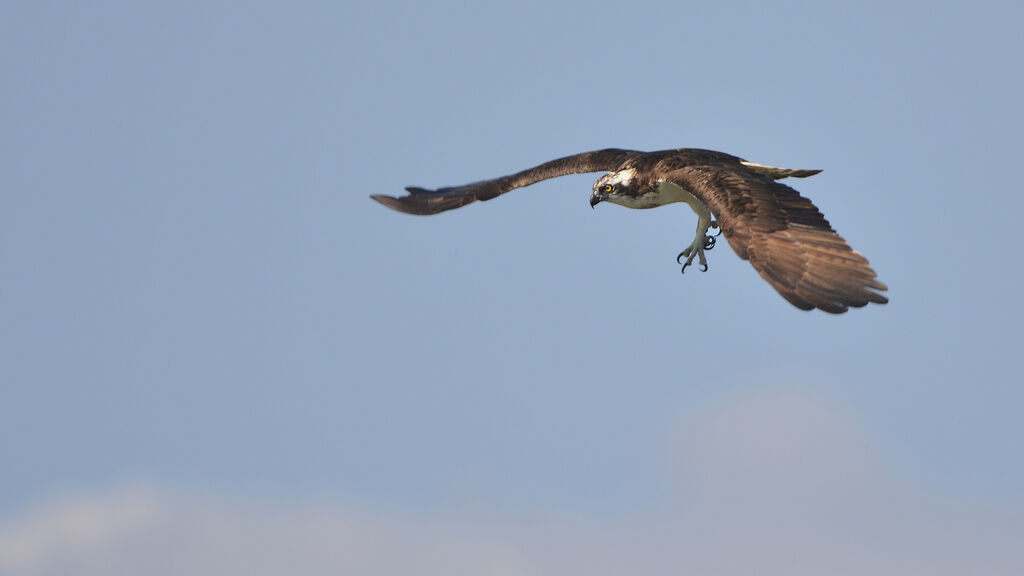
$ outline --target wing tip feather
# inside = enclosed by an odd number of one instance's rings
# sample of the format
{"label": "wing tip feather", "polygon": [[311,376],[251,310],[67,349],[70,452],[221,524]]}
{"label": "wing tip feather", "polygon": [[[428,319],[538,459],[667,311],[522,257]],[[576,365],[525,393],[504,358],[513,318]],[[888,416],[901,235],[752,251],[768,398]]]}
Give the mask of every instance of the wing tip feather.
{"label": "wing tip feather", "polygon": [[458,188],[452,189],[430,190],[412,186],[404,188],[410,194],[400,197],[375,194],[370,195],[370,198],[393,210],[414,215],[431,215],[463,206],[477,200],[474,194],[460,193]]}
{"label": "wing tip feather", "polygon": [[370,195],[370,198],[387,207],[396,211],[416,215],[426,215],[432,213],[424,203],[417,200],[415,193],[412,189],[407,188],[413,194],[401,197],[396,197],[377,194]]}

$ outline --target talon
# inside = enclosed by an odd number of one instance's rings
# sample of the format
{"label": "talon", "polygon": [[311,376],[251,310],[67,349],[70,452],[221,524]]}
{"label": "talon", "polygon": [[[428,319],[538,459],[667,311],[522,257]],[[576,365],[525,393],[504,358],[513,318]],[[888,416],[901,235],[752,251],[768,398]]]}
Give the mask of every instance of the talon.
{"label": "talon", "polygon": [[[686,268],[691,265],[696,257],[704,272],[708,271],[708,265],[705,257],[704,252],[713,248],[717,242],[714,236],[704,235],[703,238],[698,237],[684,250],[677,255],[677,263],[682,265],[681,273],[685,273]],[[686,258],[685,262],[682,261],[685,256]]]}
{"label": "talon", "polygon": [[716,221],[712,221],[710,225],[710,227],[718,230],[718,232],[713,236],[717,237],[721,235],[722,234],[722,230]]}

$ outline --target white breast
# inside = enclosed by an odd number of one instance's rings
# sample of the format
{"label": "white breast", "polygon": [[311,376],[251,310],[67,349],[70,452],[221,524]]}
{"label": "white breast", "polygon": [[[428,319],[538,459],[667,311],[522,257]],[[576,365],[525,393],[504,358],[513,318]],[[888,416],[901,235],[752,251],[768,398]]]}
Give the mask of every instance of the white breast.
{"label": "white breast", "polygon": [[659,180],[657,187],[657,196],[661,204],[665,204],[677,202],[684,202],[693,206],[697,204],[703,205],[704,204],[689,192],[680,186],[668,181],[663,180]]}
{"label": "white breast", "polygon": [[660,180],[654,191],[638,198],[624,197],[609,198],[609,200],[626,207],[637,209],[648,209],[672,203],[681,202],[688,203],[697,214],[708,212],[706,206],[690,193],[683,188],[671,182]]}

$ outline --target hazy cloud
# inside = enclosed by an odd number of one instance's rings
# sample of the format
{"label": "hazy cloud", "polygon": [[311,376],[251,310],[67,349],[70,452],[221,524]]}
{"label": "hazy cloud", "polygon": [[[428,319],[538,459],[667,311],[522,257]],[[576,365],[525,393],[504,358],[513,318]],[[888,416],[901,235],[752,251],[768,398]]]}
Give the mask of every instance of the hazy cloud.
{"label": "hazy cloud", "polygon": [[663,508],[627,518],[565,518],[538,512],[479,520],[380,511],[342,503],[294,505],[189,496],[131,487],[59,501],[0,524],[0,573],[16,575],[248,574],[487,575],[656,573],[747,574],[1018,574],[1024,565],[1024,523],[1020,509],[950,500],[919,492],[882,460],[854,417],[826,399],[795,388],[743,396],[695,415],[682,415],[667,457],[671,490]]}

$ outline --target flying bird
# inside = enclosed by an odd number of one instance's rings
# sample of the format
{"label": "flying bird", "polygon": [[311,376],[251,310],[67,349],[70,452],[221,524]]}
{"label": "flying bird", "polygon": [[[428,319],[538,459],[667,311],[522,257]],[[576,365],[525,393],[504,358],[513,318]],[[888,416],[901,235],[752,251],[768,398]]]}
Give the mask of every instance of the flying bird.
{"label": "flying bird", "polygon": [[794,170],[753,163],[728,154],[709,150],[685,148],[652,152],[617,149],[604,149],[563,157],[508,176],[435,190],[407,186],[407,196],[370,195],[373,199],[390,208],[410,214],[429,215],[457,208],[478,200],[489,200],[509,191],[562,175],[608,171],[594,183],[590,201],[591,207],[606,201],[637,210],[683,201],[696,213],[698,220],[695,238],[677,257],[684,273],[696,258],[704,271],[708,270],[704,252],[714,247],[716,238],[707,232],[717,228],[740,258],[749,261],[759,274],[785,299],[801,310],[819,309],[836,314],[871,303],[884,304],[889,300],[878,292],[887,290],[865,258],[836,233],[812,202],[778,180],[790,177],[804,178],[816,174],[821,170]]}

